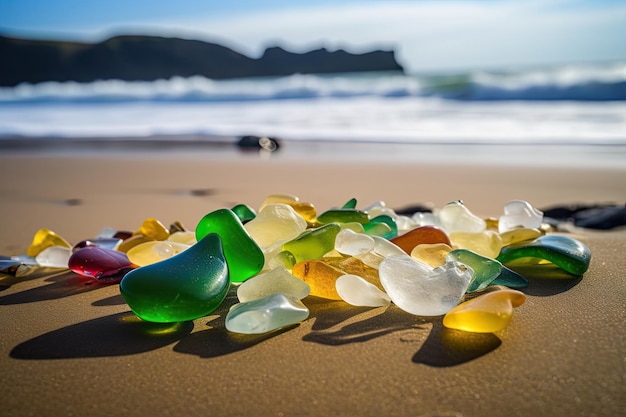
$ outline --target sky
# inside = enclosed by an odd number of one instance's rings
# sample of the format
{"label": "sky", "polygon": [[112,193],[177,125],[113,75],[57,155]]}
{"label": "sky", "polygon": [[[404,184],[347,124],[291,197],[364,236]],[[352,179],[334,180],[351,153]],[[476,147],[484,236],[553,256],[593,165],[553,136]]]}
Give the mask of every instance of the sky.
{"label": "sky", "polygon": [[217,42],[251,56],[260,56],[265,47],[276,45],[299,52],[321,47],[333,50],[341,48],[356,53],[378,48],[395,50],[397,58],[409,72],[449,71],[471,69],[487,69],[626,60],[626,0],[442,0],[438,1],[416,0],[393,1],[373,0],[178,0],[54,0],[0,0],[0,34],[21,37],[86,41],[97,41],[119,34],[143,34],[173,36]]}

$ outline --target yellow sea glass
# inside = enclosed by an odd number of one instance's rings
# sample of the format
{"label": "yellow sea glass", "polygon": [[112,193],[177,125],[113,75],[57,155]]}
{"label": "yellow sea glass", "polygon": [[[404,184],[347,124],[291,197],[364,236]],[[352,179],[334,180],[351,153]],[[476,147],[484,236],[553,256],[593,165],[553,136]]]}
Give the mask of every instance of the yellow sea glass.
{"label": "yellow sea glass", "polygon": [[487,230],[493,230],[498,231],[498,227],[499,221],[498,219],[493,217],[490,217],[485,219],[484,218]]}
{"label": "yellow sea glass", "polygon": [[71,248],[71,246],[65,239],[58,235],[54,232],[48,229],[43,228],[43,229],[38,230],[34,236],[31,244],[27,250],[27,255],[32,257],[36,256],[45,249],[52,246],[59,246],[64,247]]}
{"label": "yellow sea glass", "polygon": [[146,266],[169,258],[191,247],[191,245],[170,241],[151,241],[136,246],[127,251],[127,256],[131,263],[138,266]]}
{"label": "yellow sea glass", "polygon": [[169,230],[161,222],[154,218],[147,218],[142,224],[138,232],[143,235],[154,239],[155,240],[163,240],[167,239],[170,235]]}
{"label": "yellow sea glass", "polygon": [[134,235],[125,240],[121,243],[119,245],[116,250],[126,253],[134,247],[144,243],[149,242],[156,241],[152,238],[141,234],[134,234]]}
{"label": "yellow sea glass", "polygon": [[509,324],[513,315],[513,309],[524,303],[526,296],[521,292],[514,290],[504,289],[486,293],[470,300],[460,304],[452,309],[444,316],[443,323],[446,327],[469,332],[482,333],[492,333],[506,328]]}
{"label": "yellow sea glass", "polygon": [[275,204],[286,204],[290,206],[309,223],[315,223],[317,214],[314,205],[308,202],[302,202],[297,196],[289,194],[274,194],[266,197],[265,199],[259,208],[259,211],[263,209],[266,205]]}
{"label": "yellow sea glass", "polygon": [[296,203],[300,201],[298,197],[294,195],[290,194],[272,194],[267,196],[260,206],[259,211],[263,209],[266,205],[275,204],[287,204]]}
{"label": "yellow sea glass", "polygon": [[541,230],[532,228],[517,228],[501,233],[500,236],[502,240],[503,246],[509,246],[518,243],[533,240],[543,235],[544,234]]}
{"label": "yellow sea glass", "polygon": [[503,245],[500,235],[496,232],[488,230],[486,231],[477,233],[459,232],[454,232],[449,235],[452,245],[456,247],[470,250],[484,256],[491,258],[495,258],[498,256]]}
{"label": "yellow sea glass", "polygon": [[450,246],[444,243],[437,243],[433,244],[421,244],[416,246],[411,252],[411,257],[434,268],[444,265],[446,262],[446,256],[453,250]]}
{"label": "yellow sea glass", "polygon": [[194,231],[177,231],[169,235],[169,237],[165,240],[190,245],[197,243]]}

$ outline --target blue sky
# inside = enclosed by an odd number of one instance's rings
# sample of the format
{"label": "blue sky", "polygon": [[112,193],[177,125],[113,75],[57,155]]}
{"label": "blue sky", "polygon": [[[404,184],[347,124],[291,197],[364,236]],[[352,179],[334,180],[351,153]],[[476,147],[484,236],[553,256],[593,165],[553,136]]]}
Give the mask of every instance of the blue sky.
{"label": "blue sky", "polygon": [[192,0],[167,1],[153,0],[54,0],[1,0],[0,5],[0,33],[17,36],[95,41],[117,34],[132,33],[160,34],[220,42],[252,56],[258,56],[266,46],[277,44],[291,50],[300,51],[323,46],[333,49],[342,48],[357,52],[379,47],[395,49],[401,62],[411,71],[455,70],[473,68],[506,68],[514,66],[587,62],[626,59],[626,0],[492,0],[440,1],[322,0],[310,1],[300,0],[232,1]]}

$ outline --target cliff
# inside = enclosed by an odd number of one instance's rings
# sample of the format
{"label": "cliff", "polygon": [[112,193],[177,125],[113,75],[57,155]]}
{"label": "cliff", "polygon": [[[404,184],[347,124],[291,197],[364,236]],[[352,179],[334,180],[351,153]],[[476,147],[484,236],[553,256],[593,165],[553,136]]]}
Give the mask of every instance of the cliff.
{"label": "cliff", "polygon": [[119,79],[128,81],[165,79],[174,76],[187,77],[197,75],[215,79],[287,75],[297,73],[330,73],[376,71],[404,71],[396,60],[393,51],[376,51],[360,54],[353,54],[342,50],[332,51],[320,49],[304,53],[293,53],[278,47],[268,48],[260,58],[255,59],[218,44],[194,40],[148,36],[119,36],[97,43],[85,43],[20,39],[0,36],[0,86],[13,86],[23,82],[66,81],[87,82],[108,79]]}

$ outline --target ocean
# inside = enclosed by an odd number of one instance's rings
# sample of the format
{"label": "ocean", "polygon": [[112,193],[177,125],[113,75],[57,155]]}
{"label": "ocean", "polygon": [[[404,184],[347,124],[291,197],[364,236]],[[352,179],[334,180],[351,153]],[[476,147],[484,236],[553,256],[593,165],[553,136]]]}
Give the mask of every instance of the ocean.
{"label": "ocean", "polygon": [[140,141],[156,137],[187,137],[195,141],[234,140],[243,135],[267,135],[291,142],[299,141],[416,144],[467,144],[626,147],[626,62],[611,62],[602,64],[568,65],[496,71],[476,71],[432,74],[364,73],[317,75],[294,75],[285,77],[215,81],[201,77],[179,78],[149,82],[99,81],[83,84],[73,82],[25,84],[10,88],[0,88],[0,139],[74,140],[79,138],[104,141],[119,138]]}

